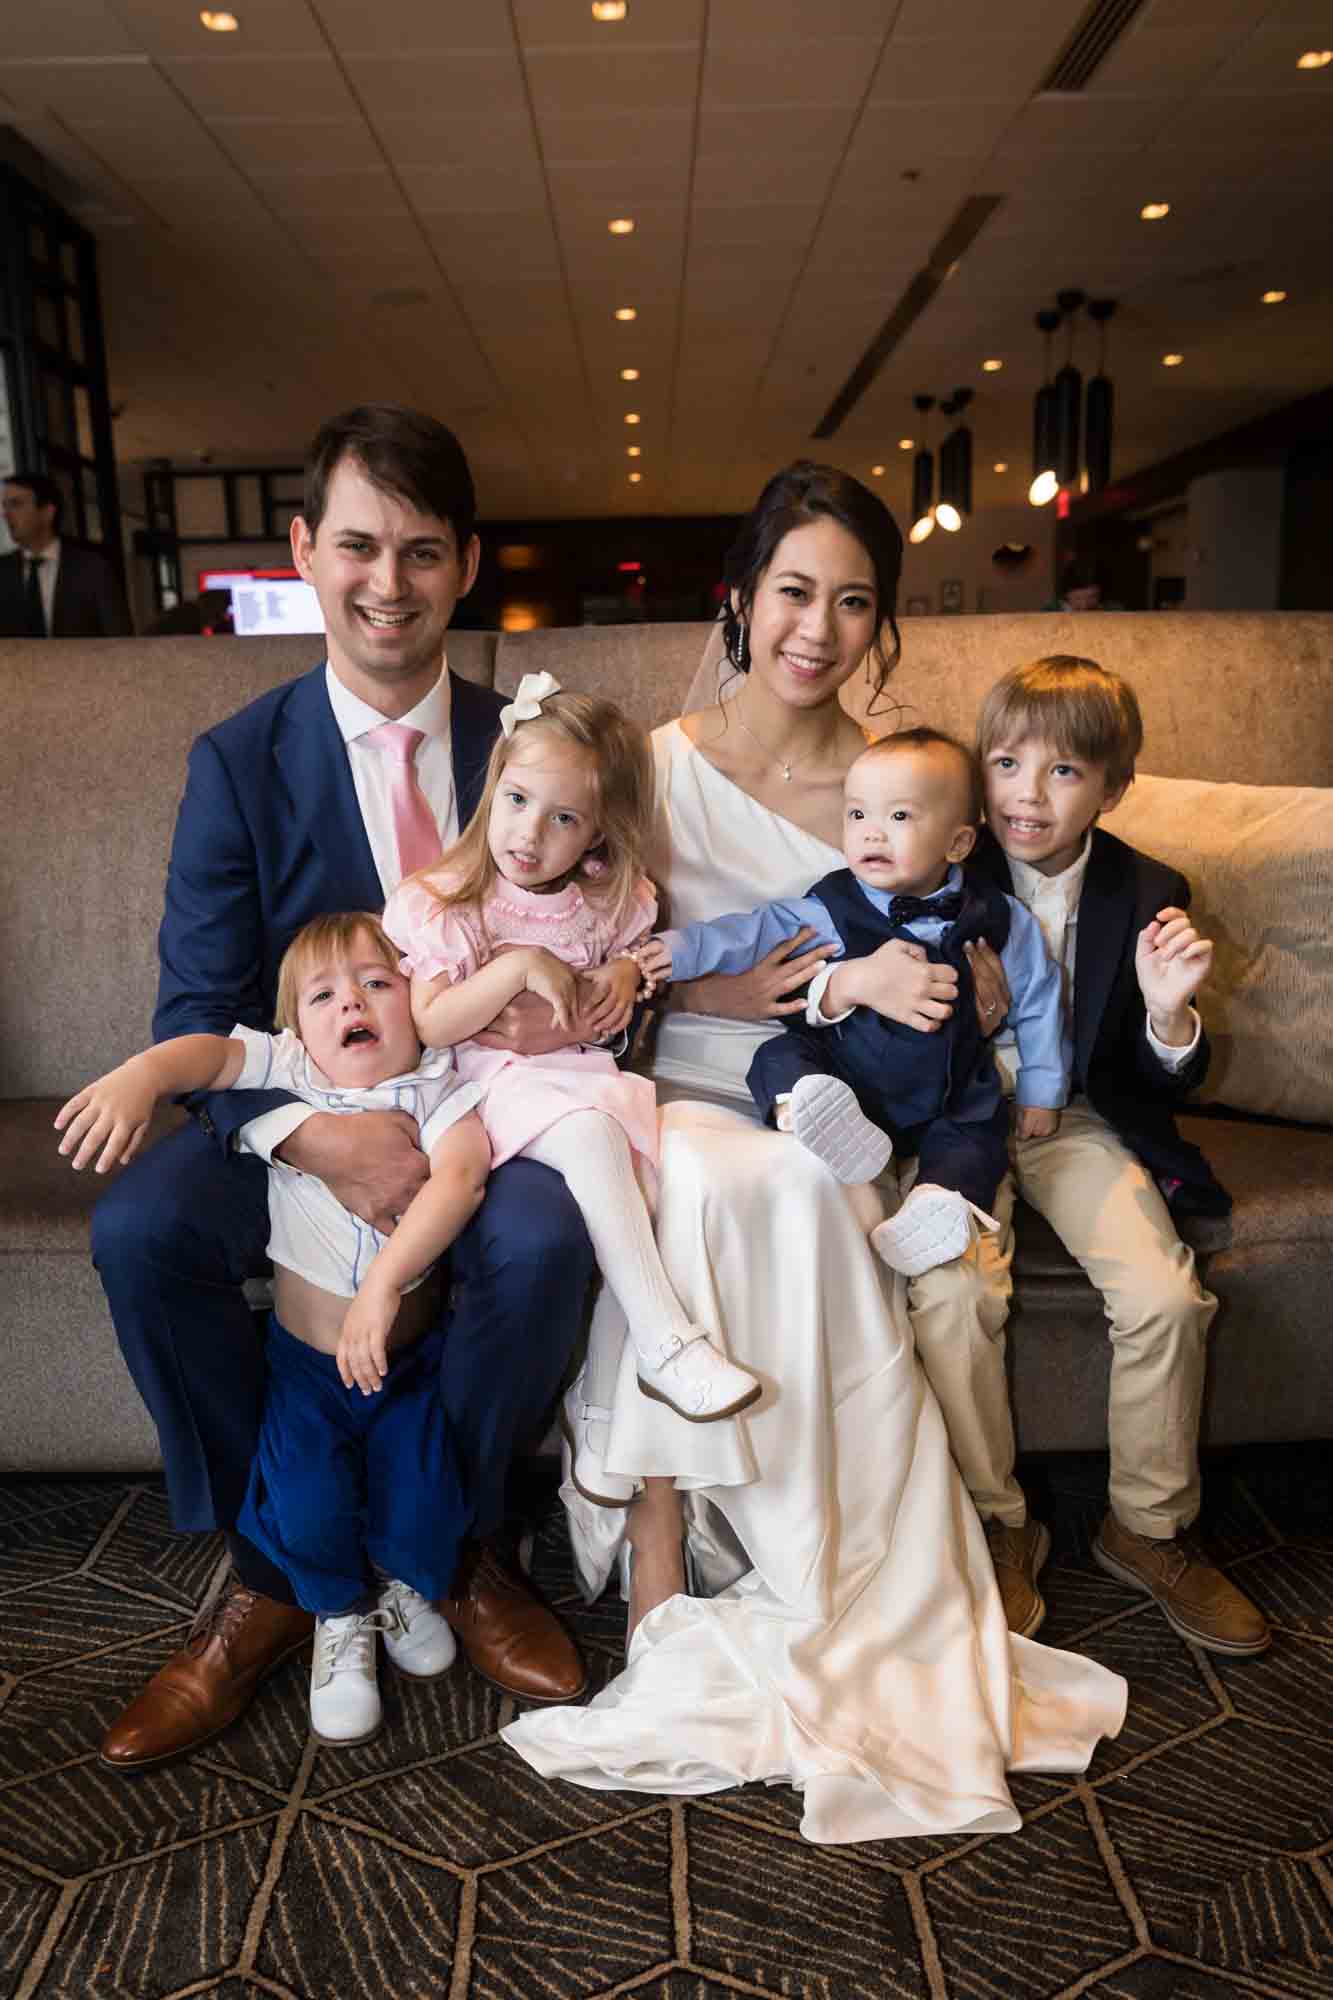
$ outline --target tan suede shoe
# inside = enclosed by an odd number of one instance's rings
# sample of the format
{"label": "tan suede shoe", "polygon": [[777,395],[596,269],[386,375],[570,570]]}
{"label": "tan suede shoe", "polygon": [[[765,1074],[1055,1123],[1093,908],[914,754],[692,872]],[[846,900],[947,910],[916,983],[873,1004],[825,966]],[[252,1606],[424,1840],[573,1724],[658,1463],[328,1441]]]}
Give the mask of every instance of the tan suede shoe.
{"label": "tan suede shoe", "polygon": [[101,1762],[112,1769],[133,1772],[156,1766],[194,1750],[226,1729],[244,1710],[261,1681],[309,1640],[315,1626],[312,1614],[246,1589],[234,1579],[222,1595],[197,1621],[184,1648],[171,1657],[108,1730],[100,1749]]}
{"label": "tan suede shoe", "polygon": [[472,1666],[482,1677],[503,1692],[528,1701],[555,1703],[575,1700],[587,1686],[587,1672],[571,1637],[521,1577],[508,1568],[489,1544],[473,1544],[466,1550],[454,1596],[441,1601],[439,1608],[454,1630]]}
{"label": "tan suede shoe", "polygon": [[1018,1636],[1033,1637],[1046,1616],[1046,1604],[1037,1587],[1036,1579],[1050,1552],[1050,1535],[1045,1526],[1029,1517],[1021,1526],[1013,1527],[992,1518],[983,1522],[1009,1631]]}
{"label": "tan suede shoe", "polygon": [[1171,1539],[1155,1539],[1127,1530],[1109,1510],[1093,1546],[1094,1558],[1103,1569],[1123,1583],[1154,1597],[1175,1632],[1204,1648],[1232,1656],[1247,1656],[1265,1651],[1272,1640],[1265,1616],[1213,1563],[1195,1537],[1186,1531]]}

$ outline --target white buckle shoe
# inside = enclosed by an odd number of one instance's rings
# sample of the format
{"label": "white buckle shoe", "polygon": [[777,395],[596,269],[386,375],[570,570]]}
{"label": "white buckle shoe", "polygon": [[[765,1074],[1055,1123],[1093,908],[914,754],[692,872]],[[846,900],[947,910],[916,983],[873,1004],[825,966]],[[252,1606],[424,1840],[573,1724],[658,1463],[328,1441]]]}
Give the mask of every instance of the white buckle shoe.
{"label": "white buckle shoe", "polygon": [[640,1351],[637,1380],[642,1394],[668,1405],[687,1421],[699,1423],[716,1421],[735,1414],[759,1398],[763,1385],[747,1370],[729,1361],[700,1329],[689,1342],[672,1335],[649,1361]]}
{"label": "white buckle shoe", "polygon": [[456,1659],[457,1643],[450,1625],[428,1600],[402,1580],[389,1579],[380,1591],[377,1609],[391,1620],[383,1626],[385,1652],[397,1671],[410,1679],[432,1680],[444,1674]]}
{"label": "white buckle shoe", "polygon": [[789,1108],[792,1135],[843,1184],[862,1184],[874,1180],[892,1158],[893,1148],[890,1136],[865,1117],[850,1086],[831,1076],[810,1075],[799,1078],[790,1093]]}
{"label": "white buckle shoe", "polygon": [[915,1186],[895,1214],[876,1226],[869,1239],[874,1250],[892,1269],[912,1278],[963,1255],[973,1240],[978,1227],[997,1232],[1001,1226],[996,1219],[967,1200],[960,1192],[928,1183]]}
{"label": "white buckle shoe", "polygon": [[603,1462],[611,1417],[610,1409],[586,1403],[581,1395],[581,1375],[565,1394],[559,1413],[559,1423],[570,1452],[570,1477],[575,1488],[584,1498],[601,1507],[622,1507],[628,1505],[638,1491],[638,1483],[629,1477],[608,1472]]}
{"label": "white buckle shoe", "polygon": [[382,1726],[382,1710],[376,1675],[376,1639],[389,1620],[378,1610],[316,1619],[310,1685],[310,1715],[312,1732],[318,1741],[331,1747],[348,1747],[370,1741]]}

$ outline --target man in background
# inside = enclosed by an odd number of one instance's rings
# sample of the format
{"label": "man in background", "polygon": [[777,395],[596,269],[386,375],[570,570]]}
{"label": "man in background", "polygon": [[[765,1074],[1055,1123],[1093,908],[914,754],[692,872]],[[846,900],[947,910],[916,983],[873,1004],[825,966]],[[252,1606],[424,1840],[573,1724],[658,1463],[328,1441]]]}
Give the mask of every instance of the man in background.
{"label": "man in background", "polygon": [[132,636],[133,629],[121,586],[111,563],[98,553],[63,542],[59,534],[62,494],[54,481],[44,475],[17,472],[5,479],[2,506],[6,526],[18,549],[0,560],[0,637],[67,638]]}

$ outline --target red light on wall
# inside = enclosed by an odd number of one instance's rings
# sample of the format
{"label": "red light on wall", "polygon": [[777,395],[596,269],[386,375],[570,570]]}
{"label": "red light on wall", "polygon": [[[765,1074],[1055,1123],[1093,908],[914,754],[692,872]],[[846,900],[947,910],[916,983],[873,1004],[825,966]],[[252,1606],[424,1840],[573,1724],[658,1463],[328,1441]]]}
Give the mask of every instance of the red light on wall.
{"label": "red light on wall", "polygon": [[1068,489],[1061,488],[1057,496],[1057,519],[1064,520],[1069,519],[1071,508],[1071,496]]}
{"label": "red light on wall", "polygon": [[637,560],[619,562],[617,566],[618,571],[622,573],[638,573],[641,569],[641,563]]}

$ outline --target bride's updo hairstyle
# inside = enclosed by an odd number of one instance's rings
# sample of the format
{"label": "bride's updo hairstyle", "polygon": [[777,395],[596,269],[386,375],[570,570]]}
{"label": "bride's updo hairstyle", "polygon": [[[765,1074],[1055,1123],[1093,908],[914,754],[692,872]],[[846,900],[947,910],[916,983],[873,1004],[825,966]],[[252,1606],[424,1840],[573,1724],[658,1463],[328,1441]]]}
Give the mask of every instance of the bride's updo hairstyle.
{"label": "bride's updo hairstyle", "polygon": [[[749,671],[747,624],[758,584],[787,533],[821,518],[831,518],[862,545],[873,567],[880,623],[870,652],[874,662],[872,702],[881,695],[902,651],[895,611],[903,557],[903,537],[892,515],[881,500],[855,478],[831,466],[808,460],[797,460],[770,479],[743,524],[726,558],[723,577],[727,593],[721,617],[726,658],[740,672]],[[885,627],[891,636],[891,650],[885,650]],[[732,604],[733,593],[740,606],[740,616]]]}

